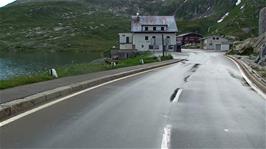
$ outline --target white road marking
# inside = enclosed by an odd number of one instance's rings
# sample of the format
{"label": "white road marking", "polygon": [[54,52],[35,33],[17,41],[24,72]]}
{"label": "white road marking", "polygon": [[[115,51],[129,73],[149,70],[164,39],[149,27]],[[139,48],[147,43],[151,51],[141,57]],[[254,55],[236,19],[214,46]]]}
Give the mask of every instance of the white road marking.
{"label": "white road marking", "polygon": [[180,97],[183,90],[181,89],[179,89],[177,93],[175,99],[174,97],[173,103],[178,102]]}
{"label": "white road marking", "polygon": [[171,125],[167,125],[164,129],[163,134],[161,146],[161,149],[170,149],[171,137]]}
{"label": "white road marking", "polygon": [[229,129],[224,129],[225,132],[229,132]]}
{"label": "white road marking", "polygon": [[233,58],[227,57],[229,59],[233,62],[234,62],[234,63],[238,68],[241,74],[250,86],[260,95],[265,99],[266,99],[266,95],[255,85],[253,84],[245,74],[244,72],[237,62],[234,61],[236,60],[231,59]]}
{"label": "white road marking", "polygon": [[43,105],[35,108],[31,110],[25,112],[11,118],[4,121],[0,122],[0,127],[2,127],[17,120],[29,115],[46,108],[56,104],[65,100],[69,99],[73,97],[84,93],[95,89],[112,83],[122,80],[132,77],[136,76],[153,71],[158,69],[162,69],[164,67],[159,67],[161,68],[157,68],[141,72],[127,76],[110,81],[94,86],[78,92],[72,94],[58,99],[56,100]]}

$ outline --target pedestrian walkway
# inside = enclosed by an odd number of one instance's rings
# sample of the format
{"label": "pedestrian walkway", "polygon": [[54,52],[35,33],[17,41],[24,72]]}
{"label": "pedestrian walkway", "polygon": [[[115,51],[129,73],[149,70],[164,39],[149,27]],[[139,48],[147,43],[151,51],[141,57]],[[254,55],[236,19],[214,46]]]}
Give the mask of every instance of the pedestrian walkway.
{"label": "pedestrian walkway", "polygon": [[[17,87],[3,90],[0,90],[0,104],[4,103],[18,99],[20,99],[39,93],[61,87],[70,85],[76,83],[99,78],[107,76],[125,72],[133,70],[145,68],[153,66],[160,65],[164,63],[169,63],[169,61],[165,62],[159,62],[142,65],[134,66],[130,67],[122,68],[106,71],[99,72],[86,74],[82,75],[68,77],[56,79],[27,85]],[[170,60],[173,61],[179,61],[177,60]]]}

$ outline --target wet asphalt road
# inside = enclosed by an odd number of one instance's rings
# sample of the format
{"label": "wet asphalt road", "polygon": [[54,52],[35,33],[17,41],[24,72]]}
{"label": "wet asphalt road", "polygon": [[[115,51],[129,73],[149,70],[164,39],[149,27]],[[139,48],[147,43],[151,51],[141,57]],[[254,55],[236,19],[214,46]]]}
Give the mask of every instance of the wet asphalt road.
{"label": "wet asphalt road", "polygon": [[[235,65],[224,57],[222,53],[195,51],[185,51],[180,57],[188,59],[188,61],[169,66],[107,85],[82,94],[32,114],[0,128],[0,148],[118,148],[161,148],[164,128],[169,128],[170,132],[170,148],[266,148],[266,100],[261,97],[248,86],[241,76]],[[171,102],[171,97],[177,88],[183,90],[178,101]]]}

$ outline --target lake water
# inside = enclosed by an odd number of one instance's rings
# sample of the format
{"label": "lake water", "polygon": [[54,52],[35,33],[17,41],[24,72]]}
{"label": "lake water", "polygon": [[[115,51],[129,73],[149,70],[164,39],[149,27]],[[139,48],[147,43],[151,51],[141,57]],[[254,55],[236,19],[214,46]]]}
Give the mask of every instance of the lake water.
{"label": "lake water", "polygon": [[70,53],[64,52],[62,53],[40,53],[18,54],[4,54],[6,55],[1,54],[0,57],[0,80],[2,80],[7,79],[11,77],[30,74],[42,71],[47,71],[52,68],[60,66],[65,66],[71,64],[89,63],[90,62],[101,57],[101,53]]}

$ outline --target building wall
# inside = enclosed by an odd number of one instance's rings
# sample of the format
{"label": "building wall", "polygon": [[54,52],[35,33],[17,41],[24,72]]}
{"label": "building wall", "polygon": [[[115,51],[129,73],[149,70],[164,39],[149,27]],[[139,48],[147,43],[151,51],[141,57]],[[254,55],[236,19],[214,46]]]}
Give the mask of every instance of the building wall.
{"label": "building wall", "polygon": [[[176,45],[176,34],[174,33],[134,33],[133,38],[133,45],[135,45],[135,48],[139,50],[139,51],[143,51],[154,50],[162,51],[163,48],[162,43],[162,34],[164,37],[164,45],[173,45],[171,46],[173,49],[168,49],[170,50],[174,50],[174,49]],[[151,49],[150,45],[153,45],[153,49]],[[153,38],[154,37],[156,38]],[[168,37],[170,38],[167,38]]]}
{"label": "building wall", "polygon": [[133,34],[131,33],[119,33],[119,37],[120,49],[134,49],[133,44],[132,46],[133,40]]}
{"label": "building wall", "polygon": [[224,38],[217,36],[211,36],[207,38],[203,41],[203,49],[210,50],[220,50],[225,51],[229,50],[230,46],[230,44],[228,40]]}
{"label": "building wall", "polygon": [[120,44],[120,49],[123,50],[134,49],[134,46],[131,44]]}
{"label": "building wall", "polygon": [[230,45],[228,44],[222,44],[221,47],[221,51],[228,51],[230,49]]}

